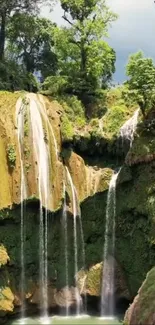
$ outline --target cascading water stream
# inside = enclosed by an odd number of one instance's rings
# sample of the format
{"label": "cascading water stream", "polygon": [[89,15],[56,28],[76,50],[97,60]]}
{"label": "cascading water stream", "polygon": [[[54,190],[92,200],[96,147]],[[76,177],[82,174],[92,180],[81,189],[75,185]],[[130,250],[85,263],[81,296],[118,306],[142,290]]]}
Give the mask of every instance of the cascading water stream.
{"label": "cascading water stream", "polygon": [[[81,211],[78,198],[76,189],[75,188],[74,186],[76,201],[77,209],[77,213],[79,218],[80,234],[82,247],[81,252],[82,250],[82,263],[84,270],[86,265],[85,252],[85,246],[84,237],[83,228],[82,224]],[[82,291],[84,291],[84,312],[86,315],[87,311],[87,300],[85,286],[85,280],[83,286]]]}
{"label": "cascading water stream", "polygon": [[25,313],[25,260],[24,256],[25,240],[25,232],[24,211],[24,201],[27,197],[26,188],[26,182],[24,172],[24,164],[23,160],[24,152],[23,154],[24,146],[24,120],[25,106],[21,99],[20,98],[17,102],[16,107],[16,121],[18,137],[19,153],[20,158],[21,174],[21,195],[20,199],[21,205],[21,226],[20,230],[21,244],[21,301],[22,299],[21,308],[21,319],[22,323],[24,323]]}
{"label": "cascading water stream", "polygon": [[116,186],[117,178],[119,174],[120,170],[118,173],[112,175],[111,181],[110,181],[107,199],[106,214],[106,223],[105,238],[104,247],[103,268],[102,281],[101,304],[101,316],[103,317],[110,316],[114,316],[114,270],[115,266],[114,264],[115,242],[115,227],[116,205]]}
{"label": "cascading water stream", "polygon": [[131,147],[134,139],[134,135],[135,133],[138,121],[138,117],[139,115],[140,109],[137,109],[134,113],[132,117],[124,123],[124,124],[120,129],[120,136],[122,140],[122,142],[123,144],[125,140],[128,140],[130,144],[130,148]]}
{"label": "cascading water stream", "polygon": [[47,132],[49,128],[51,135],[52,135],[55,149],[55,154],[58,159],[58,148],[57,143],[54,132],[53,131],[52,125],[50,124],[47,114],[44,101],[42,96],[40,95],[38,95],[39,100],[38,104],[39,104],[38,108],[39,107],[41,115],[43,116],[45,121],[47,125]]}
{"label": "cascading water stream", "polygon": [[[39,233],[40,249],[40,280],[42,317],[46,320],[46,325],[48,322],[48,279],[47,256],[47,245],[48,237],[47,239],[48,231],[48,215],[47,211],[48,207],[48,199],[50,194],[49,183],[49,158],[47,145],[44,139],[44,132],[41,113],[40,112],[40,107],[38,107],[38,101],[33,98],[33,97],[29,95],[29,110],[31,127],[33,144],[33,148],[38,168],[38,185],[40,205],[40,229]],[[45,207],[45,222],[44,220],[43,211],[43,207]]]}
{"label": "cascading water stream", "polygon": [[[78,255],[77,238],[77,219],[78,211],[76,202],[76,194],[74,186],[72,179],[72,178],[67,167],[66,166],[67,175],[70,185],[72,194],[73,210],[73,218],[74,236],[74,266],[75,278],[78,272]],[[76,289],[76,315],[79,316],[80,314],[80,309],[81,301],[79,293],[77,287]]]}
{"label": "cascading water stream", "polygon": [[65,271],[66,287],[65,295],[66,303],[66,316],[69,316],[69,311],[68,298],[67,300],[68,295],[67,295],[69,288],[69,283],[68,266],[68,235],[67,218],[67,213],[66,196],[66,187],[64,183],[64,197],[63,214],[63,225],[64,231],[65,247]]}

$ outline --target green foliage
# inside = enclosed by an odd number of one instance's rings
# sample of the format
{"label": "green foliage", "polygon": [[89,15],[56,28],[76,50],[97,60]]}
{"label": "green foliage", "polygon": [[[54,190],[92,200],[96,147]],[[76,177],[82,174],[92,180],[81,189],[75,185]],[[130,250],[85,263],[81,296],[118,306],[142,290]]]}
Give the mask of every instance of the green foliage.
{"label": "green foliage", "polygon": [[16,61],[6,59],[0,62],[0,90],[9,90],[13,91],[18,90],[24,89],[22,90],[35,91],[35,93],[38,89],[38,84],[35,77],[34,77],[32,73],[27,73],[20,64],[19,66]]}
{"label": "green foliage", "polygon": [[7,32],[8,46],[9,53],[13,53],[13,57],[15,57],[17,61],[20,57],[20,61],[24,65],[27,72],[32,72],[36,69],[41,71],[43,77],[46,77],[50,74],[54,74],[56,70],[56,65],[57,61],[54,52],[52,51],[53,41],[52,37],[53,33],[53,24],[50,20],[36,16],[23,13],[17,13],[10,18],[9,23],[7,27]]}
{"label": "green foliage", "polygon": [[42,86],[42,91],[44,94],[53,95],[53,96],[62,94],[66,89],[68,85],[68,80],[66,76],[50,76],[46,78]]}
{"label": "green foliage", "polygon": [[103,116],[103,127],[104,137],[112,139],[114,137],[118,135],[121,126],[132,116],[138,105],[137,103],[132,100],[128,99],[128,102],[126,99],[125,95],[126,93],[128,98],[128,87],[124,86],[113,88],[107,91],[106,98],[107,113]]}
{"label": "green foliage", "polygon": [[10,144],[8,144],[7,149],[7,155],[8,161],[10,168],[14,168],[15,167],[16,159],[16,153],[14,145]]}
{"label": "green foliage", "polygon": [[[86,124],[86,121],[84,113],[84,108],[80,100],[75,96],[61,96],[63,97],[59,97],[59,101],[63,108],[66,116],[65,119],[65,125],[67,122],[68,127],[67,127],[70,131],[72,128],[72,132],[70,133],[69,131],[69,134],[71,134],[70,138],[72,139],[73,138],[73,134],[75,134],[77,130],[81,130]],[[64,129],[64,125],[63,124],[62,129]],[[65,139],[66,137],[67,136],[63,137]],[[70,124],[70,128],[69,126]]]}
{"label": "green foliage", "polygon": [[73,139],[73,137],[74,133],[72,124],[69,120],[66,114],[65,113],[62,117],[61,126],[61,134],[63,142],[65,142],[72,141]]}
{"label": "green foliage", "polygon": [[145,58],[143,53],[141,52],[137,52],[137,53],[130,56],[129,61],[127,65],[126,71],[127,75],[129,78],[128,82],[129,88],[131,91],[130,95],[137,100],[138,103],[144,116],[145,116],[146,112],[147,111],[154,106],[155,100],[155,67],[152,59],[150,58]]}
{"label": "green foliage", "polygon": [[28,12],[29,14],[33,12],[34,13],[36,13],[40,8],[40,3],[45,4],[47,3],[47,0],[15,0],[17,1],[8,0],[2,1],[4,0],[0,0],[0,60],[4,59],[4,55],[6,36],[6,25],[10,17],[11,17],[17,13]]}
{"label": "green foliage", "polygon": [[75,94],[82,99],[85,104],[87,104],[95,94],[96,90],[106,86],[114,71],[115,53],[107,43],[103,39],[103,35],[107,35],[107,30],[110,23],[116,19],[116,15],[112,13],[106,5],[105,0],[91,1],[86,5],[84,0],[76,1],[62,0],[61,4],[64,10],[64,19],[70,26],[61,28],[56,27],[54,34],[55,48],[58,59],[59,70],[59,74],[68,77],[68,82],[69,82],[67,91]]}

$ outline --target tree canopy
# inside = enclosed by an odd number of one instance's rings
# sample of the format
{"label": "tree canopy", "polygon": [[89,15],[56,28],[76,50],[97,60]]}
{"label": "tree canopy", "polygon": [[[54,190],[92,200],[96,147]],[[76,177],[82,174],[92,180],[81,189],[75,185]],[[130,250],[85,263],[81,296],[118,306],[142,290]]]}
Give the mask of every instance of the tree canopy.
{"label": "tree canopy", "polygon": [[46,4],[47,2],[47,0],[0,0],[0,60],[2,60],[4,56],[4,52],[6,36],[6,26],[8,18],[12,16],[13,14],[21,12],[25,12],[29,13],[32,12],[36,12],[39,10],[39,6],[42,4]]}
{"label": "tree canopy", "polygon": [[130,56],[129,61],[126,68],[126,73],[129,78],[128,82],[127,82],[129,86],[129,89],[134,91],[133,94],[136,97],[142,112],[145,117],[145,111],[149,109],[154,105],[155,101],[155,67],[152,59],[150,58],[145,58],[143,52],[140,51]]}
{"label": "tree canopy", "polygon": [[56,56],[53,51],[53,32],[54,24],[50,20],[36,16],[32,15],[28,15],[24,13],[19,13],[12,16],[10,20],[7,29],[8,49],[13,59],[17,60],[25,66],[27,72],[31,72],[33,73],[35,69],[41,71],[43,77],[47,77],[50,73],[52,75],[56,73],[57,61]]}
{"label": "tree canopy", "polygon": [[63,76],[68,76],[69,82],[69,91],[70,91],[82,98],[85,94],[90,95],[95,93],[96,89],[101,88],[105,88],[112,75],[115,70],[115,52],[108,44],[106,40],[109,24],[115,20],[116,16],[106,5],[105,0],[81,0],[77,1],[73,0],[62,0],[61,4],[64,11],[63,19],[67,22],[68,26],[55,29],[54,37],[56,53],[58,57],[59,67],[59,74]]}

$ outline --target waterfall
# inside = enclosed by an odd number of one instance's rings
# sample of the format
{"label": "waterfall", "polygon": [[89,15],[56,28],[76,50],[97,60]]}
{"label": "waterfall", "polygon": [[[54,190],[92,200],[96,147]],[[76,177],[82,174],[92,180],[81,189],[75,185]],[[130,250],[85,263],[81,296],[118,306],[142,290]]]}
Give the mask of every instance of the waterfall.
{"label": "waterfall", "polygon": [[[47,257],[47,245],[48,237],[47,239],[48,231],[48,211],[47,213],[48,205],[48,199],[50,194],[49,183],[49,160],[48,149],[44,139],[44,131],[43,127],[42,118],[38,105],[38,101],[33,98],[33,97],[29,95],[29,108],[32,137],[33,147],[38,168],[38,186],[40,206],[40,221],[39,240],[40,248],[39,246],[40,268],[40,283],[41,297],[42,317],[46,319],[48,316],[48,280]],[[43,214],[43,205],[45,208],[45,220]]]}
{"label": "waterfall", "polygon": [[66,316],[69,316],[69,312],[68,297],[69,283],[68,266],[68,235],[67,218],[67,213],[66,196],[66,187],[64,183],[64,197],[63,214],[63,224],[64,232],[65,248],[65,271],[66,287],[65,293],[66,305]]}
{"label": "waterfall", "polygon": [[123,144],[125,140],[129,141],[130,145],[131,148],[134,138],[134,136],[136,129],[138,121],[138,117],[139,115],[140,109],[137,109],[134,113],[132,117],[124,123],[124,124],[120,129],[120,136],[122,140]]}
{"label": "waterfall", "polygon": [[102,317],[109,316],[114,316],[114,272],[115,264],[114,266],[115,260],[114,261],[115,245],[115,226],[116,204],[116,186],[117,178],[119,174],[119,172],[115,174],[113,174],[110,182],[109,187],[107,199],[106,214],[106,223],[105,236],[104,249],[103,268],[102,281],[101,304],[101,315]]}
{"label": "waterfall", "polygon": [[21,211],[21,225],[20,229],[21,245],[21,254],[20,258],[21,262],[21,319],[25,319],[25,260],[24,256],[25,240],[25,232],[24,211],[24,201],[27,197],[26,188],[26,182],[24,172],[24,164],[23,159],[24,153],[23,155],[24,141],[24,120],[25,106],[21,99],[18,99],[17,103],[16,104],[16,120],[18,139],[19,152],[21,171],[21,189],[20,193]]}
{"label": "waterfall", "polygon": [[[75,279],[78,272],[78,254],[77,237],[77,223],[78,209],[77,200],[76,191],[73,183],[72,178],[67,167],[66,166],[67,176],[67,177],[69,181],[71,189],[72,195],[73,213],[73,219],[74,237],[74,267]],[[80,314],[81,298],[77,287],[76,290],[76,315],[79,316]]]}
{"label": "waterfall", "polygon": [[[85,246],[84,237],[83,228],[82,224],[81,211],[78,199],[76,188],[74,187],[76,199],[77,209],[77,211],[79,219],[80,232],[81,244],[82,248],[81,246],[82,263],[84,270],[86,265],[85,252]],[[87,312],[87,300],[85,287],[86,283],[86,282],[85,280],[83,286],[82,291],[84,291],[84,311],[86,315]]]}
{"label": "waterfall", "polygon": [[38,107],[42,116],[43,116],[47,126],[47,130],[49,129],[52,136],[55,149],[55,154],[58,159],[58,148],[57,143],[53,130],[52,126],[49,121],[46,110],[44,101],[42,95],[38,95],[39,100],[38,103]]}

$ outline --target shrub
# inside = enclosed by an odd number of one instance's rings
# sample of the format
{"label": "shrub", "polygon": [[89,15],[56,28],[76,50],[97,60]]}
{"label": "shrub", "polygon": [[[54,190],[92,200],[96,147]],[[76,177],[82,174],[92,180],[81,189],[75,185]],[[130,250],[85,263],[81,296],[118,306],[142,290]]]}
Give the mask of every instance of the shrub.
{"label": "shrub", "polygon": [[61,122],[61,131],[62,141],[65,142],[72,141],[73,139],[73,135],[74,135],[72,123],[70,122],[66,114],[64,114],[61,119],[62,119]]}
{"label": "shrub", "polygon": [[16,154],[15,150],[14,145],[10,144],[7,146],[7,156],[9,164],[10,167],[13,168],[15,167],[16,159]]}

